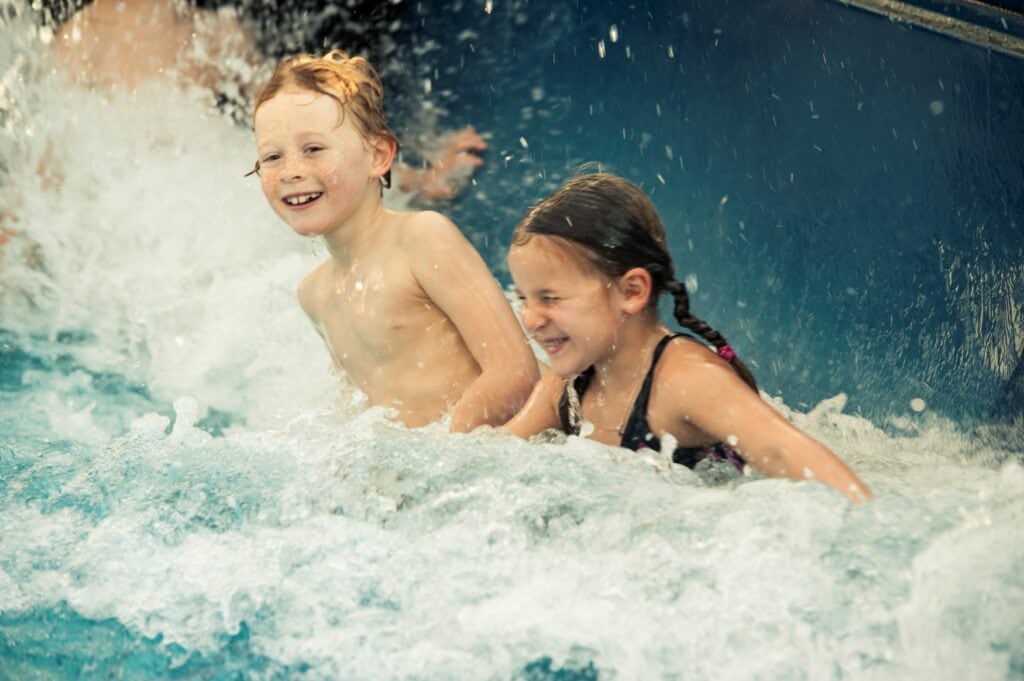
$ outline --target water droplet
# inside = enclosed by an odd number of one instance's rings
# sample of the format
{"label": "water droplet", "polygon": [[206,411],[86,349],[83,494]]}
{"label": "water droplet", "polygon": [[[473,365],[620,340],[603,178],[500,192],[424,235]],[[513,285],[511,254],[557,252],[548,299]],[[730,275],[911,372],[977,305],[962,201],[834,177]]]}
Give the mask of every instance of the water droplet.
{"label": "water droplet", "polygon": [[915,412],[920,413],[924,411],[927,407],[927,403],[924,399],[917,397],[919,398],[913,398],[910,402],[910,408]]}
{"label": "water droplet", "polygon": [[943,100],[934,100],[929,104],[929,109],[932,114],[936,116],[941,115],[944,111],[945,106]]}

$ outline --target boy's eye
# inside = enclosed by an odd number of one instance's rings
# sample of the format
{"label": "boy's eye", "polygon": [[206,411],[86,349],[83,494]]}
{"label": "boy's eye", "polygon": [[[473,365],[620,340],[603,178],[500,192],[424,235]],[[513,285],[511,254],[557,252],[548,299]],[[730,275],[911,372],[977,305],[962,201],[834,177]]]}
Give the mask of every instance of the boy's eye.
{"label": "boy's eye", "polygon": [[280,154],[273,153],[275,154],[269,154],[265,156],[261,159],[261,164],[266,164],[271,163],[280,159]]}
{"label": "boy's eye", "polygon": [[313,153],[318,152],[323,150],[323,147],[315,145],[312,145],[307,147],[306,146],[305,151],[308,153]]}
{"label": "boy's eye", "polygon": [[553,305],[559,301],[559,298],[555,296],[542,296],[541,301],[546,305]]}

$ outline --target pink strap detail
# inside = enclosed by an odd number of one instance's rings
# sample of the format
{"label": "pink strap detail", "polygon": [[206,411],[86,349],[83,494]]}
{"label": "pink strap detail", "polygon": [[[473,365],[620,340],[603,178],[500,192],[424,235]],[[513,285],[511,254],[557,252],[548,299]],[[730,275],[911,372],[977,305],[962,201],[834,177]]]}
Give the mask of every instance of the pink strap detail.
{"label": "pink strap detail", "polygon": [[724,360],[730,364],[735,358],[736,354],[731,345],[727,344],[717,349],[717,354]]}

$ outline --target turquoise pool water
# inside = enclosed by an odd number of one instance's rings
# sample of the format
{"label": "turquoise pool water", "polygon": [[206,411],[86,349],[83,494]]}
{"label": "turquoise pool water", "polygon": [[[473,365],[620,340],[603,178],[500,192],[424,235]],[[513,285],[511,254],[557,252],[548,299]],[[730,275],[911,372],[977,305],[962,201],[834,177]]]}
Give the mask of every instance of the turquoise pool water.
{"label": "turquoise pool water", "polygon": [[[573,438],[563,444],[530,445],[490,432],[452,437],[439,425],[413,431],[398,427],[331,376],[328,357],[293,299],[296,280],[324,255],[277,223],[252,180],[240,177],[252,161],[250,134],[191,98],[156,90],[107,100],[54,87],[41,75],[7,87],[6,121],[20,115],[18,134],[4,136],[5,193],[18,198],[19,235],[6,245],[0,282],[0,679],[871,679],[1009,679],[1024,678],[1024,470],[1019,447],[997,433],[965,428],[926,409],[874,421],[845,413],[842,393],[804,410],[769,397],[786,416],[840,453],[878,496],[857,508],[819,484],[727,476],[722,470],[687,471],[661,461]],[[64,186],[48,191],[25,163],[48,142]],[[36,39],[19,24],[2,27],[10,54]]]}

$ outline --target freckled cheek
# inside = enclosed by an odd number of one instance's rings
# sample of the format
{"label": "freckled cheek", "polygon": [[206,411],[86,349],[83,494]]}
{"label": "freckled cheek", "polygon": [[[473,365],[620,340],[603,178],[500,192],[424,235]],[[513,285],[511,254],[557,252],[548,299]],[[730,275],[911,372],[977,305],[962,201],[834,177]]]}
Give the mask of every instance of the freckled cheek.
{"label": "freckled cheek", "polygon": [[272,200],[276,198],[276,194],[274,190],[276,183],[276,178],[274,174],[263,171],[260,175],[260,182],[261,188],[265,196],[268,200]]}
{"label": "freckled cheek", "polygon": [[323,174],[322,176],[324,184],[329,188],[337,187],[344,184],[345,176],[339,169],[334,169]]}

